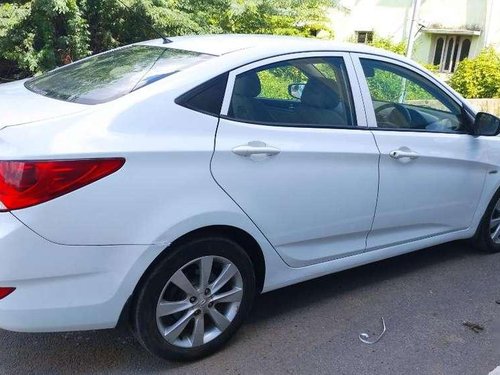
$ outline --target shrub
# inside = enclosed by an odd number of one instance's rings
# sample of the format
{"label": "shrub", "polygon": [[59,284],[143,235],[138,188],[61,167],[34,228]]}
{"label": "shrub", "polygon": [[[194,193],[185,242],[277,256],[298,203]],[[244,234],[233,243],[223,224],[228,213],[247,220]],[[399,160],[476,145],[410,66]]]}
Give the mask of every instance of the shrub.
{"label": "shrub", "polygon": [[374,47],[384,49],[388,51],[393,52],[397,54],[404,55],[406,52],[406,43],[404,42],[395,42],[390,38],[385,38],[379,37],[375,35],[372,42],[368,44]]}
{"label": "shrub", "polygon": [[465,97],[470,98],[500,98],[500,54],[496,52],[493,48],[485,48],[475,59],[466,59],[461,62],[450,80],[450,85]]}

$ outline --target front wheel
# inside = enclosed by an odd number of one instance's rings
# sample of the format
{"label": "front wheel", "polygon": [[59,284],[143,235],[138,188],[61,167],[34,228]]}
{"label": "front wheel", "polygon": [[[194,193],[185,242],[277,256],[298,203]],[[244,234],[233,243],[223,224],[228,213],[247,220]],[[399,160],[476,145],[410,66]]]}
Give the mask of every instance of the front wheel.
{"label": "front wheel", "polygon": [[250,310],[255,292],[255,277],[251,260],[240,245],[230,240],[223,238],[207,238],[194,240],[173,248],[168,256],[161,260],[147,276],[135,299],[133,318],[133,323],[136,335],[141,344],[152,353],[162,358],[172,360],[194,360],[211,354],[219,349],[227,342],[240,326]]}
{"label": "front wheel", "polygon": [[500,252],[500,191],[498,191],[493,198],[486,211],[477,233],[474,239],[476,244],[482,250],[489,253],[496,253]]}

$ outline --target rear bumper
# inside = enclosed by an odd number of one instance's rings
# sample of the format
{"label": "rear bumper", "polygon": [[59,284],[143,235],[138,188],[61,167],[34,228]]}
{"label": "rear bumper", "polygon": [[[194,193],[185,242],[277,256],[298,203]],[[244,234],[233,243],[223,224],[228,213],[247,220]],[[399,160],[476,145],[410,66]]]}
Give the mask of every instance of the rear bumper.
{"label": "rear bumper", "polygon": [[122,310],[144,270],[142,258],[150,249],[148,245],[128,246],[65,246],[49,242],[33,232],[9,213],[0,213],[0,287],[16,287],[15,292],[0,301],[0,328],[8,330],[24,332],[45,332],[110,328],[116,326]]}

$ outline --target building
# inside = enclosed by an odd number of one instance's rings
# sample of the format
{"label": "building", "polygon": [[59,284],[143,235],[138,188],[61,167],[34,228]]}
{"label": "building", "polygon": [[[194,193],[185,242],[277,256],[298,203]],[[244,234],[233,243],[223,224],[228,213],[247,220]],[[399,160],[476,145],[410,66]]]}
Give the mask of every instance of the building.
{"label": "building", "polygon": [[[475,57],[485,46],[492,46],[500,51],[500,0],[419,0],[413,29],[415,37],[415,43],[412,53],[412,58],[421,63],[436,65],[441,73],[452,73],[462,59]],[[332,27],[337,40],[369,43],[374,37],[391,38],[394,42],[407,41],[412,20],[414,0],[339,0],[337,7],[331,10]]]}

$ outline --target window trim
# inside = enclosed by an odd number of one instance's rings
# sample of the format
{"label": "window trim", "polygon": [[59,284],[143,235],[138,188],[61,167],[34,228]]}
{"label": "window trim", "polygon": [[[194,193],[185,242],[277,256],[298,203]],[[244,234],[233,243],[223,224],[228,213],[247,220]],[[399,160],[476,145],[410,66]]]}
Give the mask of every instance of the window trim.
{"label": "window trim", "polygon": [[[367,128],[368,124],[364,107],[358,98],[361,98],[361,93],[354,67],[351,60],[349,52],[339,52],[325,51],[323,52],[304,52],[294,53],[276,56],[253,62],[240,67],[229,72],[229,74],[220,117],[232,121],[251,124],[271,126],[286,127],[324,129],[350,129]],[[339,126],[316,126],[312,124],[303,125],[294,123],[277,123],[267,122],[245,121],[240,119],[236,119],[228,115],[234,87],[236,76],[254,69],[275,63],[301,59],[314,58],[327,58],[329,57],[338,57],[342,58],[346,68],[348,83],[350,87],[353,101],[355,122],[354,126],[349,127]]]}
{"label": "window trim", "polygon": [[375,130],[402,132],[429,133],[436,134],[461,135],[467,135],[471,132],[454,132],[434,131],[423,129],[393,128],[382,128],[378,126],[372,99],[368,84],[362,67],[360,59],[365,59],[374,60],[387,63],[392,64],[411,71],[429,81],[439,89],[452,101],[456,103],[461,109],[464,115],[469,113],[468,108],[462,100],[453,92],[441,82],[424,70],[423,70],[399,60],[391,58],[368,54],[356,53],[351,54],[361,90],[361,93],[365,107],[368,129]]}

